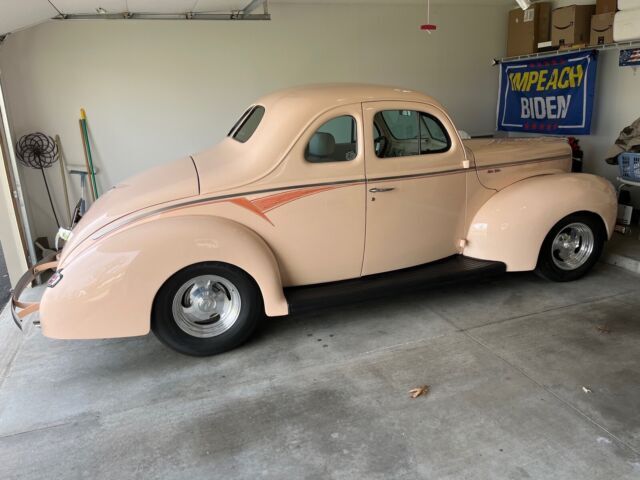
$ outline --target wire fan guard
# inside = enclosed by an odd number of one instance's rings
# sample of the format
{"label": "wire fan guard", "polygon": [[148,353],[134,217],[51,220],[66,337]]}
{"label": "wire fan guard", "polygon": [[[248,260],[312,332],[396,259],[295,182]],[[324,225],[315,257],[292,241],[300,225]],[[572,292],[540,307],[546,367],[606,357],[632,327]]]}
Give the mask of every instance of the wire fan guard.
{"label": "wire fan guard", "polygon": [[58,160],[58,148],[56,143],[51,137],[39,132],[22,136],[16,144],[16,153],[19,160],[25,166],[38,169],[43,169],[51,167]]}

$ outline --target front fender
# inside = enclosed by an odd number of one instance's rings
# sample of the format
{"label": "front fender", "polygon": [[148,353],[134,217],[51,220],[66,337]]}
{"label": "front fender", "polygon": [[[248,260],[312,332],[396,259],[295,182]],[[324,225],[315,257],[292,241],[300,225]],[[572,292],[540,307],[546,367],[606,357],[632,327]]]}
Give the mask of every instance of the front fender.
{"label": "front fender", "polygon": [[533,270],[536,266],[541,246],[547,234],[558,221],[570,214],[583,211],[594,213],[600,217],[606,227],[609,239],[614,230],[617,210],[616,193],[611,183],[602,177],[586,174],[572,174],[568,173],[533,177],[516,183],[500,191],[490,198],[475,215],[469,227],[464,255],[480,259],[499,261],[506,263],[508,271],[524,271]]}
{"label": "front fender", "polygon": [[270,316],[287,315],[288,307],[283,291],[277,261],[266,243],[254,232],[242,225],[227,219],[208,216],[182,216],[153,219],[115,232],[99,240],[60,267],[63,278],[54,288],[47,288],[41,300],[40,317],[43,334],[49,337],[71,339],[108,338],[143,335],[149,333],[152,304],[158,290],[169,277],[186,266],[206,261],[218,261],[231,264],[246,271],[257,283],[263,296],[266,315]]}

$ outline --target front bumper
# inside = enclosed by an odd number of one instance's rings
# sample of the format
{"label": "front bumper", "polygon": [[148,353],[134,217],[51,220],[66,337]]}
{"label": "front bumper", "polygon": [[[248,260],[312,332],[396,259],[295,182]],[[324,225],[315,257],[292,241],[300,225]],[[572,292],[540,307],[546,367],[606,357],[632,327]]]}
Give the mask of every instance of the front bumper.
{"label": "front bumper", "polygon": [[[41,261],[29,269],[20,279],[12,292],[11,299],[11,314],[14,321],[18,327],[22,330],[23,320],[25,317],[39,310],[40,302],[23,302],[19,300],[20,297],[25,288],[33,282],[39,275],[48,270],[56,269],[58,263],[57,252],[46,257]],[[33,322],[37,324],[40,322]]]}

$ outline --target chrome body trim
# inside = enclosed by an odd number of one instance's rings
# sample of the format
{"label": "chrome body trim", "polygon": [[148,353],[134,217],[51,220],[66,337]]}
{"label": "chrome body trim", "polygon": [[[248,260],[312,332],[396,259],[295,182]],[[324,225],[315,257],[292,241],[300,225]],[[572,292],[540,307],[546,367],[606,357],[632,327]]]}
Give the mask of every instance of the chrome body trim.
{"label": "chrome body trim", "polygon": [[504,168],[523,165],[530,164],[547,162],[554,161],[566,160],[570,160],[572,158],[565,155],[558,155],[558,156],[539,158],[521,161],[516,162],[502,163],[486,165],[480,167],[476,166],[477,170],[486,170],[496,168]]}
{"label": "chrome body trim", "polygon": [[[364,183],[372,183],[433,177],[463,173],[474,170],[472,168],[460,168],[435,172],[391,176],[378,178],[358,179],[330,182],[303,184],[227,194],[194,199],[175,204],[165,206],[149,212],[134,214],[124,222],[120,223],[116,220],[103,227],[89,237],[93,240],[97,240],[120,228],[124,227],[132,223],[157,215],[175,210],[222,201],[234,198],[284,191],[325,186],[356,185]],[[485,170],[500,167],[507,167],[535,163],[568,159],[565,155],[552,157],[541,158],[503,164],[498,164],[479,167],[476,164],[476,170]]]}

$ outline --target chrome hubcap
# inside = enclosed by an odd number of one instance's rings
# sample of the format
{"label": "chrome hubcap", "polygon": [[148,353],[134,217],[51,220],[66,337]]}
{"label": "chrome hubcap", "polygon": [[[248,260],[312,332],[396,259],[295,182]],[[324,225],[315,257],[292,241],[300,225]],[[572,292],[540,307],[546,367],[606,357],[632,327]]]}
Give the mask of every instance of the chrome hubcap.
{"label": "chrome hubcap", "polygon": [[202,338],[208,338],[220,335],[230,329],[236,322],[240,313],[241,305],[241,298],[238,290],[233,283],[225,278],[214,275],[202,275],[194,278],[184,283],[175,294],[172,304],[172,311],[174,319],[179,328],[191,336]]}
{"label": "chrome hubcap", "polygon": [[556,236],[552,244],[552,257],[555,265],[560,269],[569,271],[577,269],[586,263],[591,256],[595,245],[594,235],[590,227],[582,223],[572,223],[563,228]]}

